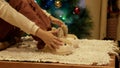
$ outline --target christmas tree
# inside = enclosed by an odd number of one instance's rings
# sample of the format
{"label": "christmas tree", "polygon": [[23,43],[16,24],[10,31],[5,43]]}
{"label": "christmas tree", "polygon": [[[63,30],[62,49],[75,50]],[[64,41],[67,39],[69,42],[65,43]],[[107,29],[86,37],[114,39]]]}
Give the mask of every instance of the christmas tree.
{"label": "christmas tree", "polygon": [[85,6],[85,0],[35,0],[35,2],[37,2],[40,6],[40,7],[44,9],[53,16],[63,21],[68,27],[69,32],[70,34],[74,34],[79,38],[85,38],[89,37],[91,33],[90,32],[90,31],[92,27],[92,23],[91,19],[89,15],[89,13]]}

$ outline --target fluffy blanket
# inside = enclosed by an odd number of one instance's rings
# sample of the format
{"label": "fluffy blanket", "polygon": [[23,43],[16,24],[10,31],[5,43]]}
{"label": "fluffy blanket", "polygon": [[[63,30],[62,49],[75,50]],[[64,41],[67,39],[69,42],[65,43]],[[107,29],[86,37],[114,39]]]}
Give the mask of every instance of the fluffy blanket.
{"label": "fluffy blanket", "polygon": [[[77,42],[79,45],[79,47],[73,50],[73,53],[69,55],[59,55],[47,52],[45,52],[41,51],[36,48],[36,44],[37,42],[30,37],[24,38],[26,37],[22,38],[23,40],[23,42],[19,43],[14,46],[2,51],[0,51],[0,60],[16,61],[20,61],[24,62],[22,61],[37,62],[48,62],[68,64],[78,64],[93,65],[93,64],[100,65],[105,65],[110,63],[110,60],[113,60],[110,58],[110,54],[118,54],[114,51],[118,49],[115,42],[114,41],[106,40],[100,40],[90,39],[92,40],[84,39],[78,39]],[[20,48],[18,47],[21,46]]]}

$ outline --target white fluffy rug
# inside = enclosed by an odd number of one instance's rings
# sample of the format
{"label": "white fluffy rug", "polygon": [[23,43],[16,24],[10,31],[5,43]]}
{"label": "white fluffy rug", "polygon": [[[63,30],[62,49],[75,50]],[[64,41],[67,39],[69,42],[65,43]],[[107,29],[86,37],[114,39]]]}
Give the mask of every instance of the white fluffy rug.
{"label": "white fluffy rug", "polygon": [[2,51],[0,51],[0,60],[17,61],[22,61],[39,62],[52,62],[72,64],[82,64],[91,65],[95,63],[97,64],[95,65],[104,65],[109,64],[110,60],[112,60],[109,55],[111,53],[116,54],[115,50],[119,50],[118,49],[115,45],[116,45],[114,42],[109,40],[110,41],[102,40],[96,40],[80,39],[78,40],[79,46],[79,48],[75,49],[73,53],[74,54],[66,55],[54,55],[56,54],[42,52],[37,50],[36,45],[36,41],[35,41],[30,38],[23,38],[24,42],[18,44],[16,45],[20,45],[22,46],[21,48],[13,47],[7,49]]}

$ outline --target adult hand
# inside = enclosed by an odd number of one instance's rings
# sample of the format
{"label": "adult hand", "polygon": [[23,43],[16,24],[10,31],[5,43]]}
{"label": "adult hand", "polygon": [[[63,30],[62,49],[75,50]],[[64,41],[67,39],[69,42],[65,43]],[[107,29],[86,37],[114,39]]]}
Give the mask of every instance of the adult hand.
{"label": "adult hand", "polygon": [[50,32],[52,31],[45,31],[41,29],[38,29],[37,33],[35,34],[44,41],[49,48],[54,49],[59,48],[59,45],[60,47],[63,43],[59,38],[53,35],[53,34],[57,32],[57,31],[52,32],[54,31]]}

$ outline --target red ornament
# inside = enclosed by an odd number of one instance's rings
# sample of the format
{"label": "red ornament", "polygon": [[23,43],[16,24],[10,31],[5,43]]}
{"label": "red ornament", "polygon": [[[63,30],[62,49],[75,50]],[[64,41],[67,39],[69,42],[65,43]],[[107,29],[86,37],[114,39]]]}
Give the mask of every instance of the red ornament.
{"label": "red ornament", "polygon": [[74,10],[74,12],[72,13],[76,14],[80,14],[80,8],[79,7],[75,7]]}

